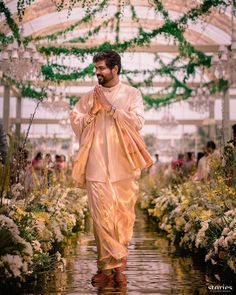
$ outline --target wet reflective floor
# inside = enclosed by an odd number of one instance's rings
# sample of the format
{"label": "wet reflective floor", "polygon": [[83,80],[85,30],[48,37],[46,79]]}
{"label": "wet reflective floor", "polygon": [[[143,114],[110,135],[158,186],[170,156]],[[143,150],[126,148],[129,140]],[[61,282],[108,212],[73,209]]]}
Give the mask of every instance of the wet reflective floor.
{"label": "wet reflective floor", "polygon": [[87,226],[87,232],[80,234],[78,239],[70,239],[68,245],[65,250],[65,254],[67,262],[66,271],[62,272],[57,271],[56,273],[51,275],[47,281],[40,285],[36,284],[31,290],[18,294],[121,294],[174,294],[178,295],[183,294],[189,295],[214,294],[236,294],[229,290],[227,291],[217,292],[209,290],[209,286],[221,285],[223,284],[206,274],[205,265],[202,259],[187,257],[178,254],[174,248],[170,246],[166,238],[156,232],[148,221],[146,216],[138,209],[135,215],[137,215],[132,242],[129,248],[129,253],[127,268],[125,273],[126,281],[118,284],[113,280],[103,285],[96,286],[92,286],[91,281],[91,277],[96,271],[96,248],[92,232],[90,226]]}

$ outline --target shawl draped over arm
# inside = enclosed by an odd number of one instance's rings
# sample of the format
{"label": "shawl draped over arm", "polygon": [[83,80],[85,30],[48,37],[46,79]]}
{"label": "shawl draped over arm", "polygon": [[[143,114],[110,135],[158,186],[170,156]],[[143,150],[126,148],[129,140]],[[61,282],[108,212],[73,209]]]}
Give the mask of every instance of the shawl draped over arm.
{"label": "shawl draped over arm", "polygon": [[[118,134],[128,160],[133,169],[142,169],[150,167],[153,163],[152,158],[148,151],[144,141],[138,132],[143,126],[144,122],[143,113],[143,104],[141,95],[139,91],[137,91],[137,95],[135,100],[127,111],[121,108],[117,108],[114,113],[113,116]],[[70,119],[72,128],[79,140],[80,146],[78,154],[76,157],[72,173],[73,178],[81,188],[85,188],[86,181],[85,177],[87,160],[88,162],[89,151],[91,147],[93,139],[95,127],[95,120],[96,116],[91,117],[88,113],[92,106],[93,101],[91,92],[90,94],[82,98],[75,106],[70,115]]]}

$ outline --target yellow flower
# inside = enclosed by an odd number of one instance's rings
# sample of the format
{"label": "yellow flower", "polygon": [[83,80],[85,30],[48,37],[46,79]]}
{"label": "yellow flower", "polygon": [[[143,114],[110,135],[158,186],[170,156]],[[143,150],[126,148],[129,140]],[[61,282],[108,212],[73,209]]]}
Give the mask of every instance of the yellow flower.
{"label": "yellow flower", "polygon": [[18,207],[16,207],[15,218],[18,220],[25,216],[27,213],[25,211]]}
{"label": "yellow flower", "polygon": [[169,224],[165,226],[165,230],[169,233],[171,232],[172,228],[173,227]]}
{"label": "yellow flower", "polygon": [[204,221],[210,218],[213,214],[214,213],[210,210],[203,210],[200,215],[200,216],[201,221]]}
{"label": "yellow flower", "polygon": [[148,210],[149,215],[153,215],[153,213],[154,209],[150,208]]}
{"label": "yellow flower", "polygon": [[163,211],[157,208],[156,208],[153,213],[153,215],[159,218],[162,216]]}
{"label": "yellow flower", "polygon": [[37,219],[41,221],[47,222],[49,219],[49,214],[46,212],[36,212],[34,213],[36,217],[36,219]]}
{"label": "yellow flower", "polygon": [[44,204],[47,206],[53,205],[51,204],[53,203],[48,200],[44,200],[43,203]]}
{"label": "yellow flower", "polygon": [[180,218],[176,218],[175,220],[176,226],[177,228],[181,228],[185,223],[185,221],[181,216]]}
{"label": "yellow flower", "polygon": [[195,219],[195,218],[200,216],[201,213],[200,210],[195,210],[191,212],[189,213],[191,214],[189,214],[191,218],[191,219]]}
{"label": "yellow flower", "polygon": [[182,206],[187,207],[189,205],[189,201],[186,197],[182,202]]}

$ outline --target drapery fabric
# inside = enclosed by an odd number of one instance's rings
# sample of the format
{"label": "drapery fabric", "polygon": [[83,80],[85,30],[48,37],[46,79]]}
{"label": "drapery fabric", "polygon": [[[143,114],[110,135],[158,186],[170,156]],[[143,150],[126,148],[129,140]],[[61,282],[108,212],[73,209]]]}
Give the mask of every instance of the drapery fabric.
{"label": "drapery fabric", "polygon": [[136,89],[123,83],[120,83],[111,88],[103,88],[104,93],[112,105],[116,107],[116,112],[112,115],[101,109],[95,117],[91,117],[88,113],[92,106],[93,102],[93,91],[90,92],[79,101],[71,113],[70,117],[72,127],[80,142],[80,148],[74,164],[72,175],[80,187],[85,187],[86,180],[106,182],[108,178],[113,182],[132,177],[137,177],[140,173],[140,169],[146,168],[152,165],[153,161],[139,132],[144,123],[143,112],[143,104],[140,92]]}
{"label": "drapery fabric", "polygon": [[135,219],[134,207],[137,199],[138,191],[138,184],[137,180],[140,175],[141,169],[151,166],[153,162],[151,157],[139,132],[144,123],[143,112],[143,102],[140,92],[136,89],[128,85],[119,82],[116,86],[109,88],[102,87],[108,101],[117,109],[112,114],[104,110],[100,110],[95,116],[90,116],[89,112],[93,104],[93,90],[86,95],[77,103],[70,116],[72,127],[80,142],[80,148],[74,164],[72,175],[79,187],[86,188],[88,192],[89,209],[93,220],[94,232],[98,253],[98,269],[110,269],[121,266],[121,259],[128,256],[128,245],[131,239],[133,231],[133,226]]}
{"label": "drapery fabric", "polygon": [[98,257],[97,264],[99,270],[106,269],[112,269],[121,266],[121,259],[128,256],[128,246],[132,237],[134,221],[135,221],[135,214],[134,207],[137,200],[138,190],[138,182],[134,179],[131,178],[112,183],[108,180],[107,182],[101,182],[87,181],[87,186],[89,210],[93,220],[93,224],[94,234],[98,252]]}

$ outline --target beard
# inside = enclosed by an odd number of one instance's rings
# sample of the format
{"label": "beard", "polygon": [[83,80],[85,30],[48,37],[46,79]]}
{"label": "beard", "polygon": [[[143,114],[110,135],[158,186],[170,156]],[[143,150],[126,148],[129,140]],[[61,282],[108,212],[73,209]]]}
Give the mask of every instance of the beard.
{"label": "beard", "polygon": [[110,74],[104,75],[98,74],[97,76],[98,82],[100,85],[104,85],[112,80],[114,77],[112,72],[108,73]]}

